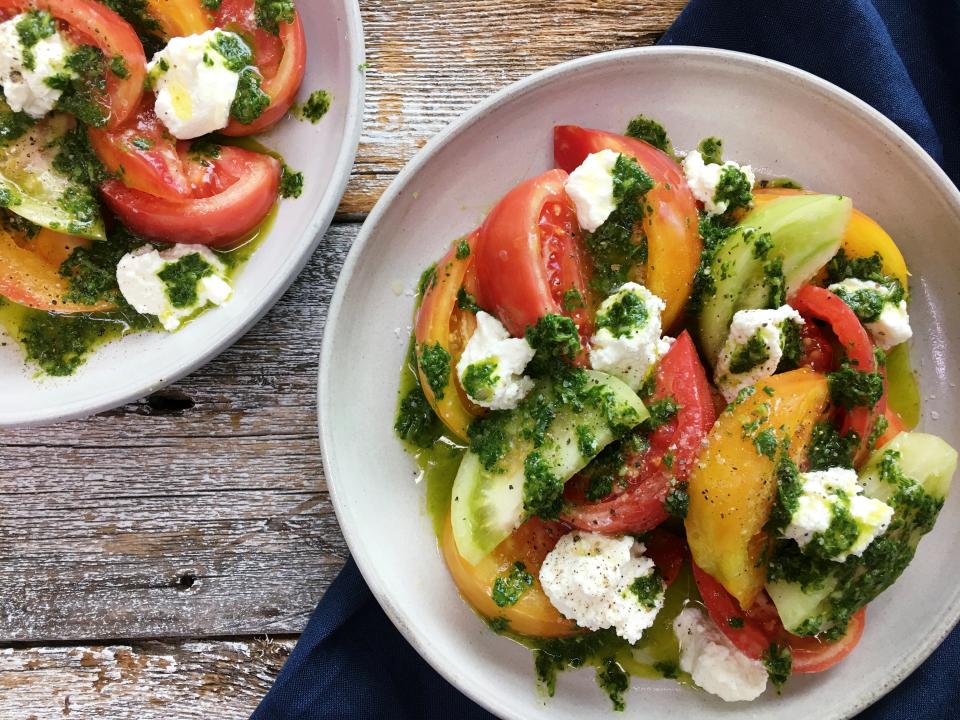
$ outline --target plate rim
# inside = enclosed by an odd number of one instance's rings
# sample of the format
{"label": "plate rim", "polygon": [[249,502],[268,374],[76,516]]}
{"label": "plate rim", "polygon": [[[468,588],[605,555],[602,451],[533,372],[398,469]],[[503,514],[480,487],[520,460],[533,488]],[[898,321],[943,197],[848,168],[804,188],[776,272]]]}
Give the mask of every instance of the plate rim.
{"label": "plate rim", "polygon": [[358,150],[363,124],[366,89],[366,59],[365,39],[359,0],[343,0],[343,6],[346,37],[350,48],[349,66],[356,76],[350,87],[343,139],[333,169],[333,178],[302,233],[302,237],[312,238],[274,274],[284,278],[268,293],[258,309],[240,322],[207,350],[166,377],[145,381],[126,391],[114,394],[107,393],[93,402],[76,401],[66,405],[52,406],[41,411],[16,409],[0,412],[0,429],[39,427],[89,417],[130,403],[162,389],[195,372],[232,346],[270,311],[299,277],[329,229],[349,181]]}
{"label": "plate rim", "polygon": [[[381,196],[366,219],[344,262],[326,316],[318,370],[317,404],[319,440],[325,480],[339,525],[350,552],[373,595],[392,623],[415,650],[438,674],[477,704],[499,717],[520,720],[524,719],[497,697],[481,696],[447,658],[435,654],[429,643],[420,640],[404,611],[393,602],[376,570],[371,554],[367,553],[355,529],[343,520],[348,517],[331,470],[335,450],[330,430],[332,411],[326,398],[339,321],[347,286],[372,234],[391,205],[407,188],[409,179],[459,135],[499,107],[568,74],[584,71],[593,67],[645,55],[688,57],[717,57],[788,77],[859,114],[884,130],[918,161],[934,184],[943,191],[943,197],[960,220],[960,191],[945,172],[919,144],[894,122],[857,96],[814,74],[791,65],[748,53],[699,46],[671,45],[627,48],[580,57],[546,68],[510,84],[471,107],[429,140],[404,167]],[[933,653],[960,620],[960,588],[959,584],[952,600],[936,620],[937,630],[904,656],[884,683],[861,694],[850,705],[836,713],[822,716],[820,720],[848,720],[884,696],[900,683]]]}

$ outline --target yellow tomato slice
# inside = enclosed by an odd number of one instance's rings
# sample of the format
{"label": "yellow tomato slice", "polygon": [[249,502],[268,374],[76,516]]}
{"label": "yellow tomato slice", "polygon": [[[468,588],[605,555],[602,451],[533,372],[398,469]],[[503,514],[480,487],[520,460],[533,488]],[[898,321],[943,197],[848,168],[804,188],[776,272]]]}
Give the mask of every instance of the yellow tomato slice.
{"label": "yellow tomato slice", "polygon": [[[531,637],[560,637],[582,633],[573,622],[563,617],[550,602],[544,593],[537,578],[543,559],[556,540],[538,547],[537,536],[542,543],[547,541],[540,526],[525,530],[526,525],[501,543],[495,550],[476,565],[471,565],[458,554],[449,516],[446,521],[441,542],[441,549],[448,568],[462,596],[478,612],[488,619],[503,618],[512,632]],[[533,583],[512,606],[498,607],[491,596],[497,577],[508,572],[516,561],[523,562],[527,571],[534,577]],[[540,522],[535,519],[527,522]]]}
{"label": "yellow tomato slice", "polygon": [[790,456],[796,461],[804,455],[814,425],[823,415],[830,400],[826,376],[804,368],[764,379],[755,386],[751,396],[721,414],[689,479],[689,511],[685,522],[689,547],[697,565],[712,576],[746,608],[751,606],[765,582],[765,566],[760,559],[769,542],[764,530],[777,492],[775,460],[760,451],[766,445],[759,439],[764,432],[779,445],[788,439]]}
{"label": "yellow tomato slice", "polygon": [[147,4],[151,15],[155,18],[160,25],[166,37],[182,37],[205,32],[213,27],[212,19],[209,13],[202,8],[199,0],[148,0]]}
{"label": "yellow tomato slice", "polygon": [[106,311],[115,307],[108,303],[89,305],[62,302],[62,298],[69,289],[67,280],[59,275],[59,262],[50,262],[57,257],[56,244],[61,241],[52,236],[38,235],[32,242],[42,248],[44,252],[35,252],[25,247],[21,247],[9,233],[0,228],[0,295],[18,304],[54,313],[72,313]]}
{"label": "yellow tomato slice", "polygon": [[[897,278],[907,289],[909,273],[903,255],[890,235],[874,220],[862,212],[854,208],[849,225],[843,237],[841,246],[848,256],[854,258],[869,257],[878,252],[883,260],[882,273]],[[768,188],[754,191],[754,203],[760,205],[772,201],[781,196],[803,192],[795,189],[779,188]]]}
{"label": "yellow tomato slice", "polygon": [[428,402],[449,430],[458,438],[466,440],[468,426],[480,411],[470,403],[460,385],[456,372],[456,364],[476,326],[476,320],[473,312],[458,307],[458,293],[462,287],[471,285],[472,267],[471,259],[477,233],[472,233],[465,241],[472,251],[466,257],[457,258],[459,243],[455,243],[448,253],[437,263],[433,282],[429,282],[416,317],[415,332],[418,362],[424,348],[439,345],[450,356],[448,381],[439,399],[432,389],[422,368],[418,369],[421,385]]}

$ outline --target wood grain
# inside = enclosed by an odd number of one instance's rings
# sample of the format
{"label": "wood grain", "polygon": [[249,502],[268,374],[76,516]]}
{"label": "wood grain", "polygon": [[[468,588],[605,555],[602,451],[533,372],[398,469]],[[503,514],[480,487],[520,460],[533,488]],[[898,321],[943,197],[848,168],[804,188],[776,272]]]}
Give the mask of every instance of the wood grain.
{"label": "wood grain", "polygon": [[326,308],[342,262],[359,226],[335,225],[302,275],[276,308],[239,343],[198,374],[157,395],[94,418],[46,428],[3,432],[0,447],[0,641],[47,641],[300,632],[312,608],[344,560],[346,551],[326,492],[316,434],[315,377]]}
{"label": "wood grain", "polygon": [[275,642],[252,635],[297,633],[347,555],[324,484],[316,434],[315,376],[326,309],[339,269],[362,220],[394,176],[429,138],[485,96],[529,74],[573,57],[654,42],[681,10],[686,0],[531,0],[497,3],[474,0],[361,0],[368,56],[365,122],[357,162],[335,224],[302,276],[271,313],[235,346],[199,372],[161,393],[90,419],[38,430],[0,431],[0,718],[246,718],[268,687],[294,642],[292,635]]}
{"label": "wood grain", "polygon": [[367,46],[368,80],[364,128],[354,172],[340,207],[341,217],[353,217],[367,213],[396,174],[431,137],[479,101],[515,81],[560,62],[595,53],[652,44],[677,16],[687,0],[547,0],[499,2],[479,2],[475,0],[425,0],[409,2],[383,0],[361,3]]}
{"label": "wood grain", "polygon": [[269,688],[296,641],[292,638],[271,639],[262,637],[235,640],[187,642],[149,641],[144,643],[13,649],[0,650],[0,717],[11,720],[31,720],[101,718],[116,720],[245,720]]}

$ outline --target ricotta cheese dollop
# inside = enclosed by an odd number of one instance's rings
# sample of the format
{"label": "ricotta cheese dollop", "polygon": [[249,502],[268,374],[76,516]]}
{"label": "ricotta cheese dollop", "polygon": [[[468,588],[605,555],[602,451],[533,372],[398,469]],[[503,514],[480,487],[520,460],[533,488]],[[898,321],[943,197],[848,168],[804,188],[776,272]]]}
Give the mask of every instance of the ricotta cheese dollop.
{"label": "ricotta cheese dollop", "polygon": [[851,555],[861,556],[873,540],[885,532],[894,514],[893,508],[879,500],[865,496],[855,470],[835,467],[826,470],[801,473],[799,479],[802,485],[802,493],[797,500],[789,525],[782,532],[782,538],[796,541],[802,548],[837,562],[843,562]]}
{"label": "ricotta cheese dollop", "polygon": [[[24,112],[34,119],[41,118],[53,110],[63,92],[46,81],[65,74],[65,65],[72,46],[64,40],[47,13],[35,12],[19,14],[0,24],[0,81],[7,104],[13,112]],[[29,23],[37,28],[41,16],[46,16],[50,24],[40,33],[51,32],[45,37],[38,37],[37,33],[21,32]],[[31,38],[25,45],[23,37]]]}
{"label": "ricotta cheese dollop", "polygon": [[606,221],[616,208],[613,174],[619,153],[609,149],[605,149],[588,155],[582,164],[569,175],[565,187],[568,195],[574,203],[576,209],[578,222],[581,228],[589,232],[594,232]]}
{"label": "ricotta cheese dollop", "polygon": [[831,284],[827,289],[840,297],[857,312],[875,343],[885,351],[911,339],[913,335],[903,291],[898,282],[891,285],[854,278],[849,278],[837,283]]}
{"label": "ricotta cheese dollop", "polygon": [[723,191],[724,184],[734,181],[745,181],[752,188],[756,180],[752,167],[748,165],[742,166],[732,161],[721,163],[705,163],[700,152],[695,150],[688,153],[683,159],[682,166],[688,185],[696,198],[702,202],[707,213],[711,215],[720,215],[727,211],[730,203]]}
{"label": "ricotta cheese dollop", "polygon": [[514,409],[533,387],[533,381],[522,374],[535,353],[525,338],[511,338],[505,327],[494,317],[481,310],[477,315],[477,328],[470,338],[457,364],[457,371],[461,385],[472,401],[480,406],[495,410]]}
{"label": "ricotta cheese dollop", "polygon": [[629,281],[607,298],[599,307],[596,320],[596,331],[591,338],[589,355],[592,368],[618,377],[635,390],[639,389],[661,356],[669,349],[672,339],[661,337],[661,315],[666,306],[664,301],[643,286]]}
{"label": "ricotta cheese dollop", "polygon": [[636,643],[653,623],[664,602],[664,587],[652,561],[644,555],[646,546],[629,536],[616,538],[600,534],[574,531],[562,537],[543,562],[539,576],[544,592],[559,612],[582,627],[595,631],[606,628],[614,628],[617,634],[631,643]]}
{"label": "ricotta cheese dollop", "polygon": [[170,132],[178,139],[193,139],[224,128],[229,124],[231,107],[236,97],[242,68],[237,67],[237,56],[250,50],[239,35],[221,30],[211,30],[203,33],[171,39],[164,49],[156,53],[147,67],[150,81],[156,93],[155,112]]}
{"label": "ricotta cheese dollop", "polygon": [[767,686],[768,674],[762,662],[748,657],[739,650],[733,644],[704,612],[694,607],[685,607],[674,621],[674,630],[680,649],[680,666],[683,671],[689,673],[697,686],[729,702],[754,700],[763,693]]}
{"label": "ricotta cheese dollop", "polygon": [[[783,357],[786,341],[799,342],[798,327],[803,325],[804,321],[797,311],[787,304],[776,309],[742,310],[734,314],[728,337],[719,355],[715,371],[715,381],[727,402],[732,402],[743,388],[750,387],[760,380],[775,373]],[[791,322],[795,328],[787,327]]]}
{"label": "ricotta cheese dollop", "polygon": [[187,319],[209,305],[221,306],[232,296],[232,289],[226,278],[226,268],[210,249],[201,245],[177,244],[159,253],[152,245],[146,245],[122,257],[117,268],[117,280],[122,295],[138,312],[157,316],[166,331],[175,331]]}

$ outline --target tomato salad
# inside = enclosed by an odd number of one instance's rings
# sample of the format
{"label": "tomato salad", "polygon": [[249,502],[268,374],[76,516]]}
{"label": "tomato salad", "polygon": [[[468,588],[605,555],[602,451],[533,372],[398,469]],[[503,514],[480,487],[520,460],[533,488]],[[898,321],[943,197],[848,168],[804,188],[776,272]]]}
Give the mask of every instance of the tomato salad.
{"label": "tomato salad", "polygon": [[675,152],[662,125],[638,115],[623,134],[571,126],[554,128],[555,168],[510,189],[475,231],[460,239],[420,278],[414,331],[403,376],[395,429],[422,467],[443,557],[462,596],[494,630],[534,649],[538,678],[552,695],[558,671],[590,664],[616,709],[622,709],[631,676],[676,678],[728,701],[751,701],[796,673],[825,672],[853,652],[866,628],[867,605],[899,577],[936,521],[957,465],[957,453],[939,437],[911,430],[918,420],[919,398],[909,363],[909,273],[892,237],[842,195],[808,191],[787,180],[758,180],[752,168],[724,158],[722,140],[710,136],[688,153]]}
{"label": "tomato salad", "polygon": [[228,302],[233,292],[230,280],[268,227],[279,198],[299,198],[305,179],[253,139],[293,111],[301,118],[317,122],[329,106],[329,94],[317,90],[302,107],[293,105],[306,72],[306,44],[302,22],[292,0],[0,0],[0,322],[23,346],[27,360],[45,374],[68,375],[84,362],[90,350],[104,339],[142,330],[175,331],[204,311]]}

